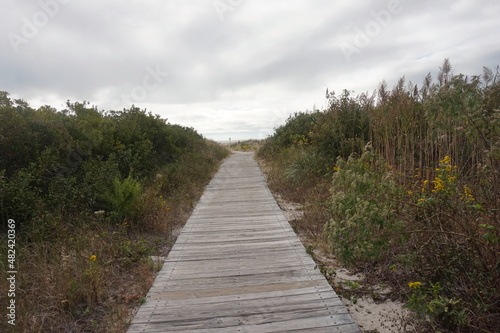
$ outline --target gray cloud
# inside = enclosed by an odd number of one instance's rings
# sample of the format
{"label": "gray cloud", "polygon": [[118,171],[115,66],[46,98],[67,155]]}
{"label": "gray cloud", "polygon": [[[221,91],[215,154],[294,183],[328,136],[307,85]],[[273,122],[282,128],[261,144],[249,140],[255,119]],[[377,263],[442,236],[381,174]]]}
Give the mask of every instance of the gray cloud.
{"label": "gray cloud", "polygon": [[[392,0],[373,2],[311,0],[275,1],[252,0],[242,1],[224,13],[218,12],[212,0],[131,1],[105,0],[97,2],[62,0],[17,1],[5,0],[0,7],[0,49],[2,56],[0,64],[0,89],[32,102],[33,106],[49,104],[59,108],[68,99],[89,101],[103,108],[123,108],[135,104],[215,138],[221,138],[229,133],[233,136],[262,136],[295,111],[325,106],[324,89],[372,92],[384,78],[391,87],[402,76],[419,85],[429,70],[435,74],[444,57],[449,57],[457,73],[479,74],[483,66],[493,67],[500,64],[500,47],[496,41],[500,39],[500,3],[491,0],[469,1],[421,1],[401,0],[394,11],[390,11]],[[13,47],[12,34],[20,36],[24,41]],[[27,24],[34,24],[36,32],[26,36]],[[346,55],[345,45],[355,48],[353,53]],[[163,75],[151,75],[157,68]]]}

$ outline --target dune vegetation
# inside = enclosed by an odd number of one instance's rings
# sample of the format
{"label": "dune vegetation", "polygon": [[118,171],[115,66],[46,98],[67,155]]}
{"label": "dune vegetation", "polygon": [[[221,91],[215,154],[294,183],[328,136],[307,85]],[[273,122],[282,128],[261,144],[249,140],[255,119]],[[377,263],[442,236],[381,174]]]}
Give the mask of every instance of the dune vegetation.
{"label": "dune vegetation", "polygon": [[[59,111],[47,105],[33,110],[26,101],[11,98],[7,92],[0,92],[0,214],[2,218],[0,244],[2,254],[0,272],[17,270],[15,297],[0,297],[0,307],[6,309],[10,298],[16,301],[15,327],[2,319],[0,326],[1,332],[123,332],[129,324],[134,308],[142,303],[159,267],[149,256],[165,256],[175,240],[175,232],[186,220],[205,186],[229,151],[216,143],[205,139],[193,129],[171,124],[164,119],[133,106],[123,111],[101,111],[85,102],[68,103],[65,109]],[[6,255],[9,221],[15,221],[15,259],[13,267],[7,267]],[[0,287],[2,292],[9,289],[8,280],[2,276]]]}
{"label": "dune vegetation", "polygon": [[287,199],[303,204],[304,216],[293,223],[296,229],[312,238],[317,245],[329,249],[341,263],[366,274],[368,279],[392,286],[393,297],[402,299],[420,320],[423,330],[448,332],[495,332],[500,322],[500,73],[485,67],[481,75],[470,76],[454,74],[449,60],[445,59],[434,82],[429,72],[420,86],[406,81],[403,76],[391,90],[383,81],[373,95],[363,94],[355,96],[346,90],[339,95],[327,91],[328,109],[295,113],[262,144],[258,155],[269,167],[269,185]]}

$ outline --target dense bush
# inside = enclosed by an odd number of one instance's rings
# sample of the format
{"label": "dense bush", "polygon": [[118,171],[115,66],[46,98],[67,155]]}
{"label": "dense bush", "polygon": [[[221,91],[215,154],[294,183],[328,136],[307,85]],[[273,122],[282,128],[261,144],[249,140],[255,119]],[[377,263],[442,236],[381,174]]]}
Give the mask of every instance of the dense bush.
{"label": "dense bush", "polygon": [[[329,92],[330,107],[326,110],[294,114],[266,140],[258,155],[273,166],[269,179],[274,188],[283,191],[286,197],[306,203],[305,216],[311,215],[311,210],[324,211],[322,221],[309,221],[311,230],[318,230],[318,224],[324,225],[323,238],[341,261],[376,272],[408,294],[410,307],[429,321],[433,328],[466,331],[488,331],[498,326],[500,275],[500,92],[499,73],[484,67],[483,74],[470,77],[461,74],[453,75],[450,62],[446,59],[440,69],[435,84],[429,72],[420,88],[411,82],[407,84],[403,76],[391,91],[385,82],[381,83],[376,94],[371,97],[364,95],[353,97],[346,91],[338,98]],[[297,196],[300,191],[307,196]]]}
{"label": "dense bush", "polygon": [[266,139],[264,144],[258,152],[259,156],[269,159],[273,157],[283,160],[282,167],[287,178],[297,185],[301,183],[310,183],[309,178],[327,175],[331,174],[331,168],[335,163],[339,155],[346,158],[353,152],[360,154],[369,136],[369,120],[368,113],[372,100],[363,95],[357,98],[352,97],[348,91],[344,91],[339,98],[332,92],[327,95],[330,105],[329,109],[325,111],[299,112],[290,117],[285,124],[275,129],[275,134]]}
{"label": "dense bush", "polygon": [[129,208],[132,192],[140,193],[138,184],[150,182],[161,167],[174,164],[186,153],[201,149],[207,145],[204,139],[192,129],[169,124],[165,120],[134,107],[120,112],[101,112],[87,103],[67,103],[67,108],[61,112],[47,106],[35,110],[22,100],[11,100],[6,92],[2,92],[0,104],[0,169],[2,173],[0,184],[1,216],[15,218],[21,226],[29,222],[33,216],[41,212],[61,209],[70,210],[78,207],[91,211],[104,210],[125,216],[134,217]]}
{"label": "dense bush", "polygon": [[[103,112],[87,103],[67,103],[66,110],[58,111],[48,106],[33,109],[24,100],[12,100],[6,92],[0,92],[0,216],[2,220],[0,231],[0,248],[7,249],[7,238],[4,232],[8,218],[16,221],[16,267],[18,271],[16,301],[18,317],[14,328],[4,320],[0,322],[0,332],[124,332],[129,322],[131,310],[139,304],[150,286],[158,267],[149,259],[149,255],[165,255],[174,240],[173,230],[185,222],[203,189],[228,151],[217,143],[205,139],[193,129],[170,124],[165,120],[132,106],[127,110]],[[2,259],[0,263],[0,271],[7,272],[7,261]],[[3,291],[8,289],[6,278],[1,278],[0,286]],[[7,297],[1,297],[0,306],[6,308]]]}
{"label": "dense bush", "polygon": [[386,254],[387,248],[400,240],[394,235],[404,229],[404,223],[397,212],[400,205],[390,199],[401,196],[402,187],[397,184],[395,175],[390,171],[382,158],[368,150],[357,159],[353,154],[346,160],[339,157],[335,169],[330,205],[331,219],[325,224],[325,231],[330,241],[333,252],[345,263],[357,263],[367,260],[379,260]]}

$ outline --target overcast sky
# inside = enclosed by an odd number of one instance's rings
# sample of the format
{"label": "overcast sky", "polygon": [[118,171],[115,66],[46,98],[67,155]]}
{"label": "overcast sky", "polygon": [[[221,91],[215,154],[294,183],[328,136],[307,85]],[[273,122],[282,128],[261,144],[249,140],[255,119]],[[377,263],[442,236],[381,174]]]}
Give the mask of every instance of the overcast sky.
{"label": "overcast sky", "polygon": [[90,102],[103,110],[119,110],[135,105],[167,118],[170,122],[194,128],[206,137],[218,140],[254,138],[264,138],[292,112],[326,107],[325,89],[341,93],[344,88],[358,93],[374,91],[384,78],[391,88],[402,75],[419,85],[429,71],[435,78],[444,58],[449,58],[456,74],[481,74],[483,65],[493,68],[500,64],[500,1],[496,0],[420,0],[361,1],[332,0],[38,0],[1,0],[0,9],[0,90],[8,91],[14,98],[24,98],[33,108],[46,104],[62,110],[66,100]]}

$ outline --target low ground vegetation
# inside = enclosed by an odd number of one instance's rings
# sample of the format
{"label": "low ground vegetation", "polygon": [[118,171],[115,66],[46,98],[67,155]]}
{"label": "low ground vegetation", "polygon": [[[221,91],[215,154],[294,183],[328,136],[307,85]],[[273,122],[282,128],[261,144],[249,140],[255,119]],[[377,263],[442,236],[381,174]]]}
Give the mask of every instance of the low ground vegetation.
{"label": "low ground vegetation", "polygon": [[362,94],[356,97],[346,90],[340,95],[326,91],[330,106],[327,110],[295,113],[263,143],[257,155],[270,167],[269,185],[287,199],[304,204],[304,215],[293,224],[299,232],[306,234],[319,247],[327,248],[343,264],[366,274],[368,280],[377,281],[392,286],[393,296],[401,298],[420,320],[420,330],[448,332],[494,332],[500,323],[500,74],[485,67],[482,75],[473,76],[455,75],[447,58],[440,67],[435,84],[429,72],[420,88],[402,78],[391,91],[383,81],[374,95]]}
{"label": "low ground vegetation", "polygon": [[[150,255],[165,256],[175,239],[175,231],[187,218],[209,180],[229,151],[216,143],[206,140],[193,129],[170,124],[165,120],[134,107],[121,111],[102,112],[87,103],[68,103],[65,110],[59,111],[47,106],[35,110],[22,100],[14,100],[5,92],[0,92],[0,181],[1,251],[0,272],[8,271],[5,260],[7,223],[8,219],[16,220],[16,260],[18,275],[16,293],[17,315],[15,328],[0,320],[0,332],[124,332],[135,308],[141,304],[159,268]],[[0,282],[0,290],[8,290],[4,276]],[[7,298],[2,295],[0,307],[5,310]]]}
{"label": "low ground vegetation", "polygon": [[241,151],[245,152],[256,151],[258,150],[261,144],[262,140],[258,140],[252,139],[250,140],[238,141],[235,143],[230,144],[230,149],[236,151]]}

